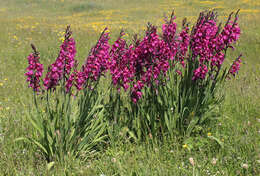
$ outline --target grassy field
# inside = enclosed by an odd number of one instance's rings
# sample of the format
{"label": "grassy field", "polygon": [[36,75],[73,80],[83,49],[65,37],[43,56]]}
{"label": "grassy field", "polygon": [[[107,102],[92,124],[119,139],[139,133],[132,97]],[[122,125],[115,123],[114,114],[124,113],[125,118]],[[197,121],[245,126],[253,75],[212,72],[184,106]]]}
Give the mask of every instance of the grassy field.
{"label": "grassy field", "polygon": [[[0,175],[126,175],[250,175],[260,175],[260,45],[260,0],[213,0],[209,1],[197,0],[99,0],[92,1],[81,0],[0,0],[0,95]],[[77,46],[77,59],[82,63],[104,27],[108,26],[114,41],[121,28],[126,31],[126,36],[130,38],[131,34],[143,32],[148,21],[159,26],[163,23],[163,15],[169,16],[173,8],[177,17],[178,30],[181,28],[181,21],[185,16],[191,23],[195,21],[200,11],[213,8],[219,12],[219,21],[224,21],[230,12],[241,8],[239,22],[242,31],[242,35],[234,53],[228,55],[229,64],[237,54],[243,53],[241,70],[237,78],[228,82],[223,88],[226,92],[227,96],[220,109],[221,115],[217,126],[210,126],[207,130],[209,136],[215,136],[223,142],[223,148],[206,136],[208,135],[193,138],[185,144],[179,143],[174,139],[160,145],[156,142],[135,144],[125,141],[115,140],[110,146],[88,161],[70,160],[62,164],[55,163],[51,170],[47,169],[46,162],[35,148],[22,143],[15,143],[14,139],[21,136],[28,136],[32,132],[32,128],[26,118],[28,110],[32,104],[32,92],[27,87],[24,75],[27,64],[26,58],[31,51],[30,43],[35,43],[41,54],[41,61],[46,64],[53,62],[57,55],[64,29],[70,23]],[[190,162],[190,157],[195,161],[194,167]]]}

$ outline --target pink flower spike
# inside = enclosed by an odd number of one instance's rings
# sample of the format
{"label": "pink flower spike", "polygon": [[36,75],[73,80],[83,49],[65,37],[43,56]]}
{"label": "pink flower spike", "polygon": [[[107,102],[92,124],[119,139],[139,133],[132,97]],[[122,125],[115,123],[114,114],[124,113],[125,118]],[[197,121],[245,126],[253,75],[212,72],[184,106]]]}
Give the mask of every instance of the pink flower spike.
{"label": "pink flower spike", "polygon": [[233,75],[235,78],[235,76],[238,72],[240,68],[242,54],[240,54],[238,58],[234,61],[229,70],[229,74]]}
{"label": "pink flower spike", "polygon": [[26,70],[29,71],[25,73],[25,76],[27,76],[27,82],[29,82],[29,87],[30,87],[34,90],[32,91],[38,92],[40,89],[41,88],[40,83],[40,79],[42,75],[43,71],[43,66],[39,61],[40,58],[39,53],[36,49],[36,47],[32,44],[31,46],[33,50],[33,53],[30,54],[27,59],[28,59],[28,63],[29,65]]}
{"label": "pink flower spike", "polygon": [[75,41],[71,36],[72,33],[69,26],[68,26],[66,30],[65,36],[65,40],[64,41],[60,47],[60,51],[58,56],[56,60],[53,64],[49,66],[48,72],[45,77],[44,80],[44,87],[48,90],[55,89],[55,88],[63,78],[66,79],[71,76],[70,75],[71,71],[75,64],[75,59],[74,59],[76,52],[75,45]]}

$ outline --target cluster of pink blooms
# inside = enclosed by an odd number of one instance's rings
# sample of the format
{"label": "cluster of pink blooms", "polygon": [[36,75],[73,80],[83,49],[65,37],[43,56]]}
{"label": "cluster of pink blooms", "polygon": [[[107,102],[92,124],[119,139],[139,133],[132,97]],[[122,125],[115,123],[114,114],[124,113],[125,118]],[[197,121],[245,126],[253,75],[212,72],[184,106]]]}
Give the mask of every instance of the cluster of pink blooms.
{"label": "cluster of pink blooms", "polygon": [[66,80],[69,76],[72,69],[74,67],[75,61],[74,56],[75,58],[76,51],[75,46],[75,42],[71,35],[70,29],[68,28],[66,32],[65,39],[64,41],[60,47],[60,51],[58,56],[55,62],[49,66],[48,71],[44,79],[44,86],[47,90],[54,89],[59,83],[62,79]]}
{"label": "cluster of pink blooms", "polygon": [[199,67],[194,70],[193,80],[201,79],[205,79],[206,75],[210,69],[214,71],[218,72],[225,58],[225,54],[228,47],[233,48],[232,44],[237,41],[240,35],[240,29],[237,23],[236,24],[237,18],[237,14],[234,22],[230,21],[231,15],[220,34],[220,27],[216,23],[217,16],[214,11],[205,14],[201,13],[196,25],[193,29],[191,36],[190,49],[191,47],[193,62],[198,58],[199,63]]}
{"label": "cluster of pink blooms", "polygon": [[185,24],[185,20],[186,21],[185,19],[183,23],[183,28],[179,35],[178,40],[178,54],[176,58],[179,63],[180,63],[184,68],[186,64],[184,59],[187,58],[187,53],[190,41],[189,29],[188,25]]}
{"label": "cluster of pink blooms", "polygon": [[205,79],[206,74],[208,73],[208,69],[206,65],[201,65],[203,66],[200,66],[196,69],[194,71],[194,75],[192,79],[192,80],[199,79],[203,79],[201,80]]}
{"label": "cluster of pink blooms", "polygon": [[33,44],[32,46],[33,51],[34,49],[34,53],[31,53],[28,57],[28,63],[29,65],[26,70],[29,71],[24,74],[27,76],[27,82],[29,82],[29,87],[30,87],[36,92],[38,92],[40,89],[40,79],[42,75],[43,71],[43,66],[39,61],[40,57],[38,52],[37,51]]}
{"label": "cluster of pink blooms", "polygon": [[112,82],[120,91],[120,87],[123,87],[125,91],[131,86],[131,95],[132,101],[136,103],[142,96],[142,89],[145,85],[150,86],[153,81],[159,84],[159,77],[161,73],[165,75],[169,68],[169,59],[172,55],[169,45],[163,40],[158,36],[156,27],[149,25],[145,37],[141,40],[136,39],[133,45],[127,46],[126,42],[122,39],[123,31],[119,37],[112,46],[110,54],[110,65],[109,69],[112,76]]}
{"label": "cluster of pink blooms", "polygon": [[176,38],[176,32],[177,24],[173,21],[177,18],[173,15],[175,14],[173,12],[169,21],[168,21],[166,17],[165,22],[166,23],[162,25],[163,40],[167,43],[170,50],[170,54],[169,59],[172,60],[173,60],[177,52],[177,47],[178,49]]}
{"label": "cluster of pink blooms", "polygon": [[134,64],[134,60],[132,59],[133,55],[133,45],[132,45],[128,47],[125,40],[121,39],[124,34],[125,33],[121,32],[119,37],[114,43],[111,48],[110,55],[110,61],[109,65],[110,73],[112,77],[112,82],[114,86],[118,86],[118,90],[120,90],[120,87],[123,87],[125,91],[129,88],[130,84],[133,80],[135,75],[134,76],[135,71]]}
{"label": "cluster of pink blooms", "polygon": [[109,33],[105,33],[106,29],[102,32],[102,33],[97,43],[91,50],[89,55],[86,59],[85,63],[82,67],[80,71],[74,70],[74,71],[70,76],[67,82],[66,83],[66,89],[68,92],[71,88],[73,84],[74,84],[78,91],[79,90],[84,89],[86,85],[88,80],[97,81],[102,74],[104,72],[108,69],[109,53],[110,45],[108,44],[109,38]]}
{"label": "cluster of pink blooms", "polygon": [[95,81],[100,77],[102,73],[108,69],[109,56],[109,52],[110,46],[108,42],[110,38],[109,37],[109,33],[105,33],[106,29],[105,29],[97,43],[95,47],[92,48],[90,53],[86,60],[86,62],[84,66],[83,64],[82,70],[84,73],[87,79],[89,78]]}
{"label": "cluster of pink blooms", "polygon": [[[142,94],[141,89],[145,86],[143,85],[150,86],[154,82],[159,85],[160,81],[160,75],[166,76],[166,74],[170,66],[168,61],[173,60],[176,53],[176,49],[171,49],[171,45],[172,41],[167,43],[165,40],[161,39],[157,33],[156,27],[150,25],[147,30],[146,35],[141,41],[139,40],[135,42],[135,47],[133,57],[134,62],[135,60],[135,74],[136,80],[131,91],[131,95],[133,102],[137,102],[140,98]],[[169,32],[170,29],[166,31]]]}
{"label": "cluster of pink blooms", "polygon": [[[178,62],[185,68],[188,61],[194,63],[193,75],[192,80],[204,80],[207,76],[207,74],[219,71],[224,60],[227,48],[231,47],[238,40],[240,33],[240,29],[237,23],[237,14],[235,20],[231,21],[231,16],[221,32],[220,31],[220,25],[217,26],[215,11],[207,13],[201,13],[197,22],[190,34],[188,25],[184,19],[182,30],[177,35],[176,31],[178,25],[174,22],[175,18],[172,13],[170,20],[166,20],[162,27],[162,37],[157,32],[157,28],[149,24],[145,36],[141,39],[135,38],[133,44],[128,45],[123,38],[125,32],[121,32],[119,37],[110,47],[109,42],[109,34],[104,29],[96,45],[92,48],[81,69],[77,70],[77,63],[74,58],[76,53],[75,42],[71,36],[71,32],[69,28],[67,29],[64,41],[60,48],[61,48],[59,55],[55,62],[49,67],[46,76],[43,81],[44,86],[46,90],[54,89],[63,79],[67,93],[74,86],[79,90],[89,87],[88,80],[94,82],[98,80],[108,69],[112,78],[112,83],[118,90],[122,87],[126,92],[129,88],[132,100],[135,104],[142,96],[142,89],[146,86],[150,86],[153,84],[160,84],[161,77],[165,77],[169,68],[175,66]],[[35,53],[28,56],[29,64],[26,75],[31,87],[37,92],[40,87],[40,79],[43,70],[37,55]],[[235,75],[239,69],[241,61],[239,56],[230,69],[229,73]],[[176,71],[181,74],[179,70]]]}

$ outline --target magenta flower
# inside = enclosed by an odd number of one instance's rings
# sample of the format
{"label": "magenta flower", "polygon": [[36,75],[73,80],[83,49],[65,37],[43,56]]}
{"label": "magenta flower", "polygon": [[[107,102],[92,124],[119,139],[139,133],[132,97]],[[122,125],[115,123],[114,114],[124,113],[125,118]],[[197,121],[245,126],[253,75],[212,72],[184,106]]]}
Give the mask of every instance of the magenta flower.
{"label": "magenta flower", "polygon": [[241,32],[239,27],[237,23],[235,22],[229,21],[225,26],[223,30],[219,36],[219,39],[222,43],[222,48],[219,49],[225,48],[224,47],[229,45],[238,40],[240,36],[240,32]]}
{"label": "magenta flower", "polygon": [[220,52],[218,53],[217,53],[212,57],[211,61],[210,65],[211,63],[211,67],[213,71],[214,70],[216,66],[219,70],[224,61],[225,57],[224,53]]}
{"label": "magenta flower", "polygon": [[208,69],[206,65],[201,65],[203,66],[200,66],[196,69],[194,70],[194,74],[192,78],[192,80],[198,80],[199,79],[204,80],[206,76],[207,72],[208,74]]}
{"label": "magenta flower", "polygon": [[185,66],[185,58],[187,57],[187,53],[189,46],[190,41],[189,28],[188,26],[185,26],[185,21],[187,20],[184,20],[183,24],[183,28],[179,35],[178,39],[178,43],[177,43],[179,50],[177,54],[177,60],[184,68]]}
{"label": "magenta flower", "polygon": [[53,64],[49,66],[48,71],[44,79],[44,85],[47,90],[54,89],[59,83],[63,78],[65,82],[66,81],[70,75],[71,70],[74,66],[75,62],[74,56],[75,58],[76,51],[75,46],[75,42],[73,38],[71,36],[71,32],[69,26],[66,31],[65,38],[65,39],[61,46],[60,45],[60,50],[59,55],[56,60]]}
{"label": "magenta flower", "polygon": [[173,58],[173,54],[170,48],[168,43],[161,39],[157,33],[156,27],[149,25],[147,30],[146,35],[142,40],[137,40],[134,45],[135,47],[131,59],[131,63],[133,63],[133,72],[135,76],[135,80],[132,87],[131,91],[131,95],[133,102],[137,102],[141,98],[142,94],[141,91],[144,86],[149,86],[154,83],[158,85],[160,82],[160,75],[166,76],[166,72],[168,71],[169,67],[169,60]]}
{"label": "magenta flower", "polygon": [[27,76],[27,82],[29,82],[29,87],[30,87],[34,90],[32,91],[38,92],[40,89],[40,79],[42,75],[43,71],[43,66],[39,61],[40,57],[38,51],[37,53],[36,49],[34,45],[31,45],[34,52],[29,55],[27,59],[28,59],[28,63],[29,65],[26,70],[29,71],[25,73],[25,76]]}
{"label": "magenta flower", "polygon": [[110,61],[109,65],[110,73],[112,77],[112,82],[115,87],[116,85],[119,91],[122,86],[126,92],[129,87],[130,87],[130,82],[132,82],[134,78],[135,71],[134,67],[133,50],[133,46],[128,47],[125,41],[121,38],[124,34],[125,33],[121,32],[119,37],[112,46],[110,53]]}
{"label": "magenta flower", "polygon": [[192,31],[191,40],[190,46],[192,51],[192,58],[195,59],[199,58],[198,59],[201,65],[202,64],[209,63],[211,59],[213,56],[214,51],[212,47],[214,44],[214,40],[216,36],[218,31],[218,27],[216,24],[216,14],[213,12],[210,13],[206,13],[208,14],[201,13],[196,25]]}
{"label": "magenta flower", "polygon": [[[191,64],[192,80],[204,80],[207,76],[212,77],[217,76],[225,59],[225,54],[228,48],[234,48],[232,45],[238,40],[241,32],[237,22],[238,18],[236,13],[234,21],[231,21],[231,14],[222,31],[221,26],[217,26],[217,14],[213,11],[201,13],[196,25],[191,30],[184,19],[182,29],[177,35],[176,31],[177,27],[174,15],[162,25],[162,35],[158,35],[156,27],[149,24],[144,37],[138,40],[136,36],[133,44],[128,45],[122,37],[125,33],[121,32],[120,36],[111,47],[108,42],[110,38],[108,33],[104,30],[96,44],[91,50],[85,62],[79,71],[77,68],[75,57],[76,51],[75,46],[75,42],[71,35],[70,27],[67,28],[64,42],[61,44],[59,54],[55,62],[49,66],[48,71],[43,81],[44,87],[48,90],[53,89],[62,82],[62,83],[68,93],[74,85],[78,91],[90,86],[109,70],[111,75],[113,85],[119,90],[122,88],[130,93],[132,101],[136,104],[142,96],[142,89],[145,87],[157,86],[163,83],[162,78],[167,77],[167,73],[170,67],[174,67],[178,64],[182,64],[183,70],[187,69],[186,64]],[[39,79],[42,75],[42,66],[39,62],[38,56],[34,53],[28,57],[29,65],[27,75],[27,80],[34,91],[38,91],[40,87],[40,83]],[[241,61],[240,57],[233,63],[228,74],[235,75],[239,69]],[[182,75],[182,70],[175,69],[175,73]]]}
{"label": "magenta flower", "polygon": [[166,23],[162,25],[162,31],[163,35],[162,39],[167,43],[168,50],[170,51],[169,53],[170,55],[168,56],[170,60],[173,60],[177,52],[177,47],[176,36],[176,32],[177,24],[173,21],[177,18],[174,15],[174,11],[171,16],[170,20],[169,21],[166,17],[165,22]]}
{"label": "magenta flower", "polygon": [[108,29],[106,28],[102,33],[96,45],[92,48],[90,53],[80,71],[75,71],[73,76],[71,76],[71,80],[75,81],[75,85],[78,90],[84,89],[88,80],[95,81],[97,81],[102,74],[108,69],[109,55],[109,51],[110,47],[108,43],[109,39],[109,33],[104,32]]}
{"label": "magenta flower", "polygon": [[75,72],[71,74],[70,75],[70,76],[68,80],[66,82],[65,86],[66,92],[70,92],[71,89],[74,84],[75,78],[76,80],[77,73]]}
{"label": "magenta flower", "polygon": [[141,81],[137,81],[137,83],[133,85],[133,87],[131,91],[131,97],[132,101],[136,104],[137,103],[140,98],[141,100],[142,94],[142,92],[141,91],[144,86],[144,85]]}
{"label": "magenta flower", "polygon": [[106,33],[104,32],[108,29],[106,28],[103,32],[95,47],[91,49],[90,55],[89,55],[83,68],[83,72],[85,73],[86,78],[89,78],[95,81],[100,77],[102,73],[106,71],[108,67],[109,57],[109,52],[110,46],[108,42],[110,38],[109,35],[109,33]]}
{"label": "magenta flower", "polygon": [[240,53],[240,56],[234,61],[229,70],[229,74],[233,75],[234,77],[238,72],[240,68],[241,60],[242,59],[240,59],[242,55]]}
{"label": "magenta flower", "polygon": [[169,65],[168,61],[170,57],[170,50],[168,44],[159,38],[155,27],[150,25],[146,33],[145,37],[141,40],[136,40],[134,44],[128,47],[125,41],[120,36],[124,35],[122,31],[119,38],[115,42],[112,46],[110,53],[110,60],[109,67],[112,78],[112,84],[116,86],[119,91],[121,86],[126,91],[130,86],[131,88],[130,92],[132,100],[136,103],[140,99],[142,95],[141,91],[144,86],[148,86],[155,82],[159,83],[158,79],[160,74],[166,74],[167,70],[169,69]]}
{"label": "magenta flower", "polygon": [[193,80],[201,79],[207,76],[203,74],[209,72],[205,69],[205,65],[210,65],[211,72],[209,73],[213,75],[213,71],[218,72],[223,64],[225,57],[226,50],[229,48],[233,48],[232,44],[236,42],[240,35],[240,29],[237,23],[238,18],[236,13],[234,22],[230,21],[231,14],[223,30],[219,33],[221,27],[216,25],[216,15],[213,10],[213,12],[206,13],[201,13],[196,25],[195,26],[192,31],[190,46],[192,53],[192,58],[194,63],[197,59],[202,67],[197,68],[194,72]]}

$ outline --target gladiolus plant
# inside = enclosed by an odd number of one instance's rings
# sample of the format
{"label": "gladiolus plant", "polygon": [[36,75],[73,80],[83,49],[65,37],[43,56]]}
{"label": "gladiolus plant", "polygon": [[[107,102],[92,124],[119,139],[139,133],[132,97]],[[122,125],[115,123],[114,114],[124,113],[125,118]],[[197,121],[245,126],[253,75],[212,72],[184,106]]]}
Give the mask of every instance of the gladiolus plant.
{"label": "gladiolus plant", "polygon": [[[169,21],[166,17],[165,22],[162,26],[162,34],[158,34],[156,27],[149,23],[145,35],[141,40],[135,37],[133,43],[129,45],[120,37],[124,34],[122,31],[120,36],[112,46],[110,54],[110,73],[112,77],[112,83],[118,91],[122,87],[125,91],[129,90],[130,106],[126,114],[114,113],[118,116],[125,116],[128,128],[132,129],[138,137],[142,138],[146,136],[157,136],[162,137],[166,135],[190,135],[195,127],[203,124],[209,119],[211,110],[220,103],[223,98],[218,92],[218,87],[223,85],[226,79],[231,76],[235,76],[240,68],[241,58],[242,54],[237,58],[229,68],[224,68],[223,64],[225,60],[228,49],[231,48],[234,50],[234,45],[240,37],[240,29],[238,25],[238,12],[236,13],[233,22],[231,13],[223,28],[217,24],[217,15],[215,11],[201,12],[195,25],[191,29],[185,18],[183,21],[182,30],[178,33],[173,12]],[[120,97],[120,90],[114,99],[115,103]]]}
{"label": "gladiolus plant", "polygon": [[[125,32],[121,31],[117,39],[111,45],[109,34],[104,30],[101,34],[96,44],[90,51],[82,67],[78,69],[78,63],[75,59],[76,51],[75,41],[72,37],[70,27],[66,29],[64,41],[60,47],[60,52],[54,63],[48,67],[47,72],[43,78],[43,66],[40,62],[40,54],[32,44],[33,52],[28,57],[28,65],[26,75],[29,87],[33,89],[37,114],[30,119],[38,134],[31,138],[25,138],[40,148],[48,161],[56,159],[63,159],[64,155],[82,156],[94,149],[106,136],[105,124],[109,123],[120,128],[128,129],[129,134],[135,138],[142,139],[149,137],[163,138],[176,135],[191,135],[196,127],[206,124],[208,120],[213,118],[212,110],[223,100],[223,96],[218,90],[225,82],[238,73],[242,60],[241,55],[233,61],[231,66],[225,66],[225,62],[229,48],[235,49],[234,45],[238,40],[241,32],[238,23],[238,10],[235,16],[231,13],[225,25],[217,24],[217,13],[213,11],[201,12],[197,21],[192,28],[184,18],[181,31],[177,30],[176,18],[173,12],[170,19],[165,18],[165,22],[162,26],[162,33],[160,34],[157,27],[149,23],[143,37],[134,36],[132,43],[128,44],[124,38]],[[105,100],[99,90],[101,76],[107,76],[111,84],[107,91],[110,96]],[[38,104],[39,99],[44,102]],[[42,106],[45,112],[41,111]]]}
{"label": "gladiolus plant", "polygon": [[[105,69],[106,64],[103,62],[105,58],[108,45],[108,33],[103,32],[96,45],[92,49],[81,70],[77,70],[77,61],[74,59],[76,52],[75,40],[71,37],[72,33],[68,25],[65,34],[64,41],[60,47],[60,51],[58,56],[54,63],[49,66],[45,78],[41,79],[43,75],[43,66],[40,62],[40,56],[34,45],[32,45],[33,51],[28,57],[28,65],[26,76],[30,86],[34,92],[34,103],[36,107],[36,112],[31,115],[29,119],[37,133],[30,138],[20,138],[17,140],[26,140],[37,146],[42,152],[48,162],[55,161],[63,161],[67,158],[72,157],[82,157],[85,159],[96,150],[97,145],[102,143],[106,136],[104,133],[106,125],[103,114],[104,109],[101,103],[103,96],[97,89],[92,89],[92,86],[96,87],[99,79]],[[76,90],[81,90],[81,92],[77,92],[73,95],[73,88],[75,86]]]}

